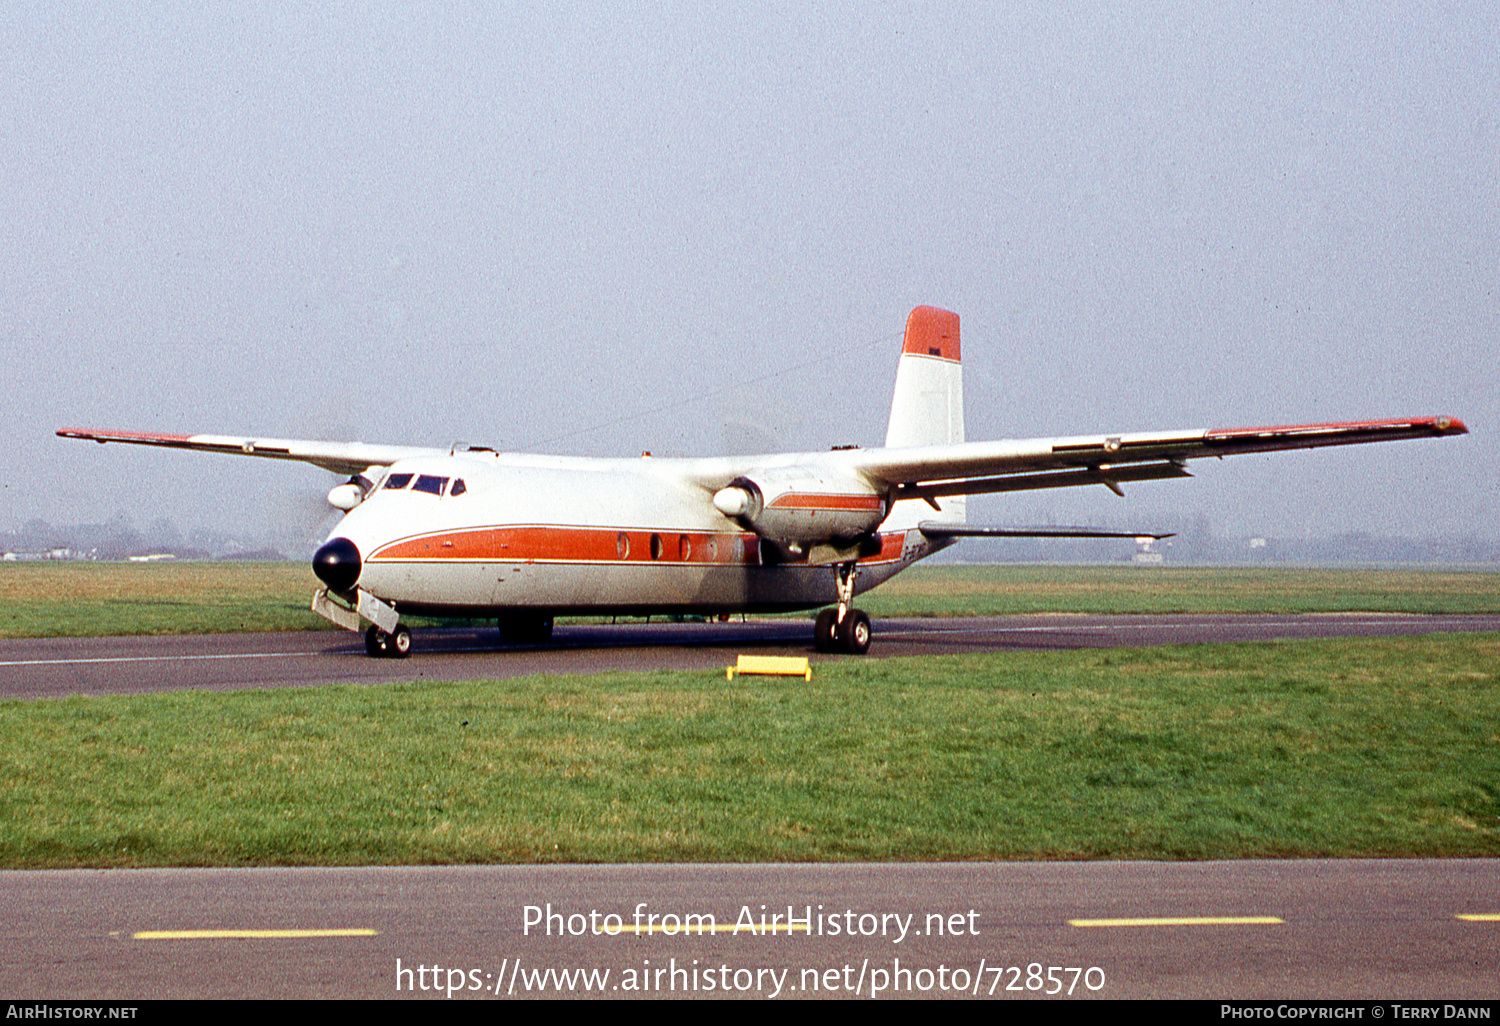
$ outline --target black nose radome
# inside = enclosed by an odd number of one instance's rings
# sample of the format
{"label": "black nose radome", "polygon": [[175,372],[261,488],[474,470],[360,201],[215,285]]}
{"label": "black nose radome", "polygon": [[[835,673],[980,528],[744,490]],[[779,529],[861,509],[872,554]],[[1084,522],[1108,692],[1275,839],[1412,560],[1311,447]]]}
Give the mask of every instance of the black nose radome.
{"label": "black nose radome", "polygon": [[314,573],[332,590],[341,592],[351,590],[358,580],[361,572],[361,560],[359,550],[348,538],[339,537],[331,540],[318,549],[313,558]]}

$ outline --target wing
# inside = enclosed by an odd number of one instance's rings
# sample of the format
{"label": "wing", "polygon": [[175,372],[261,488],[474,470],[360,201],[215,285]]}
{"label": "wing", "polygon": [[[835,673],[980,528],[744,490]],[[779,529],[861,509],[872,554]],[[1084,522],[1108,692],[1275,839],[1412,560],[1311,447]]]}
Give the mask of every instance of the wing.
{"label": "wing", "polygon": [[355,475],[373,466],[385,466],[407,457],[422,455],[447,455],[448,450],[427,448],[360,443],[210,435],[206,434],[186,435],[120,432],[65,427],[55,432],[60,437],[92,440],[100,443],[115,442],[302,462],[311,464],[337,473]]}
{"label": "wing", "polygon": [[1101,484],[1119,492],[1120,483],[1191,476],[1182,464],[1189,459],[1466,434],[1468,428],[1457,418],[1439,417],[1245,428],[1225,428],[1119,435],[966,443],[899,449],[854,450],[829,454],[873,482],[894,489],[895,499],[920,498],[930,501],[941,496],[1014,491]]}

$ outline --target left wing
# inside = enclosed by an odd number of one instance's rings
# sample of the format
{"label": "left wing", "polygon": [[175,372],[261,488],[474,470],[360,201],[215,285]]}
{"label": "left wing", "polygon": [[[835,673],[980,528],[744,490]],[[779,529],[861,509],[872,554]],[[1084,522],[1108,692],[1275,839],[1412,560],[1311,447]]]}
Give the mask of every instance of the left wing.
{"label": "left wing", "polygon": [[203,434],[189,435],[119,432],[77,428],[64,428],[55,432],[60,437],[91,440],[101,443],[116,442],[304,462],[341,474],[356,475],[373,466],[387,466],[398,460],[418,455],[447,455],[449,450],[429,448],[346,442],[227,436]]}

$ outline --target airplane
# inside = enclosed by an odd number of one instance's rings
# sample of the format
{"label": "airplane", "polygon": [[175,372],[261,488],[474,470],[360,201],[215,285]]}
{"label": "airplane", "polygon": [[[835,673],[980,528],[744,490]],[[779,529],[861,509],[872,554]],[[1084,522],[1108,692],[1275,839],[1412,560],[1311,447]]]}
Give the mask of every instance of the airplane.
{"label": "airplane", "polygon": [[959,315],[920,305],[907,318],[884,446],[876,448],[838,447],[829,451],[705,458],[592,458],[516,453],[460,444],[444,449],[345,442],[61,429],[60,437],[300,461],[349,477],[327,494],[343,517],[312,558],[321,583],[311,607],[328,621],[364,636],[371,657],[405,657],[413,642],[402,616],[493,617],[507,642],[545,643],[558,616],[766,613],[822,608],[814,623],[814,648],[863,655],[871,645],[871,619],[853,605],[855,597],[965,537],[1166,537],[1134,532],[968,525],[966,495],[1099,485],[1121,495],[1126,483],[1189,477],[1189,459],[1464,434],[1464,422],[1449,416],[971,442],[965,440]]}

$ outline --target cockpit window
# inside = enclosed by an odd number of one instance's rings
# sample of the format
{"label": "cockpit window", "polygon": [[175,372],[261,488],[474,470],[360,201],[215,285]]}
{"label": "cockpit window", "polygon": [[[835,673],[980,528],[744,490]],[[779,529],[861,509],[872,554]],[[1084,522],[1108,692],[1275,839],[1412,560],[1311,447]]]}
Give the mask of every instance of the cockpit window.
{"label": "cockpit window", "polygon": [[445,477],[430,475],[419,475],[413,487],[414,491],[424,492],[436,495],[441,495],[449,479]]}
{"label": "cockpit window", "polygon": [[409,474],[395,474],[388,476],[382,488],[387,489],[397,490],[406,488],[411,481],[414,475]]}
{"label": "cockpit window", "polygon": [[463,479],[455,479],[450,490],[450,497],[455,497],[466,493],[466,486]]}

